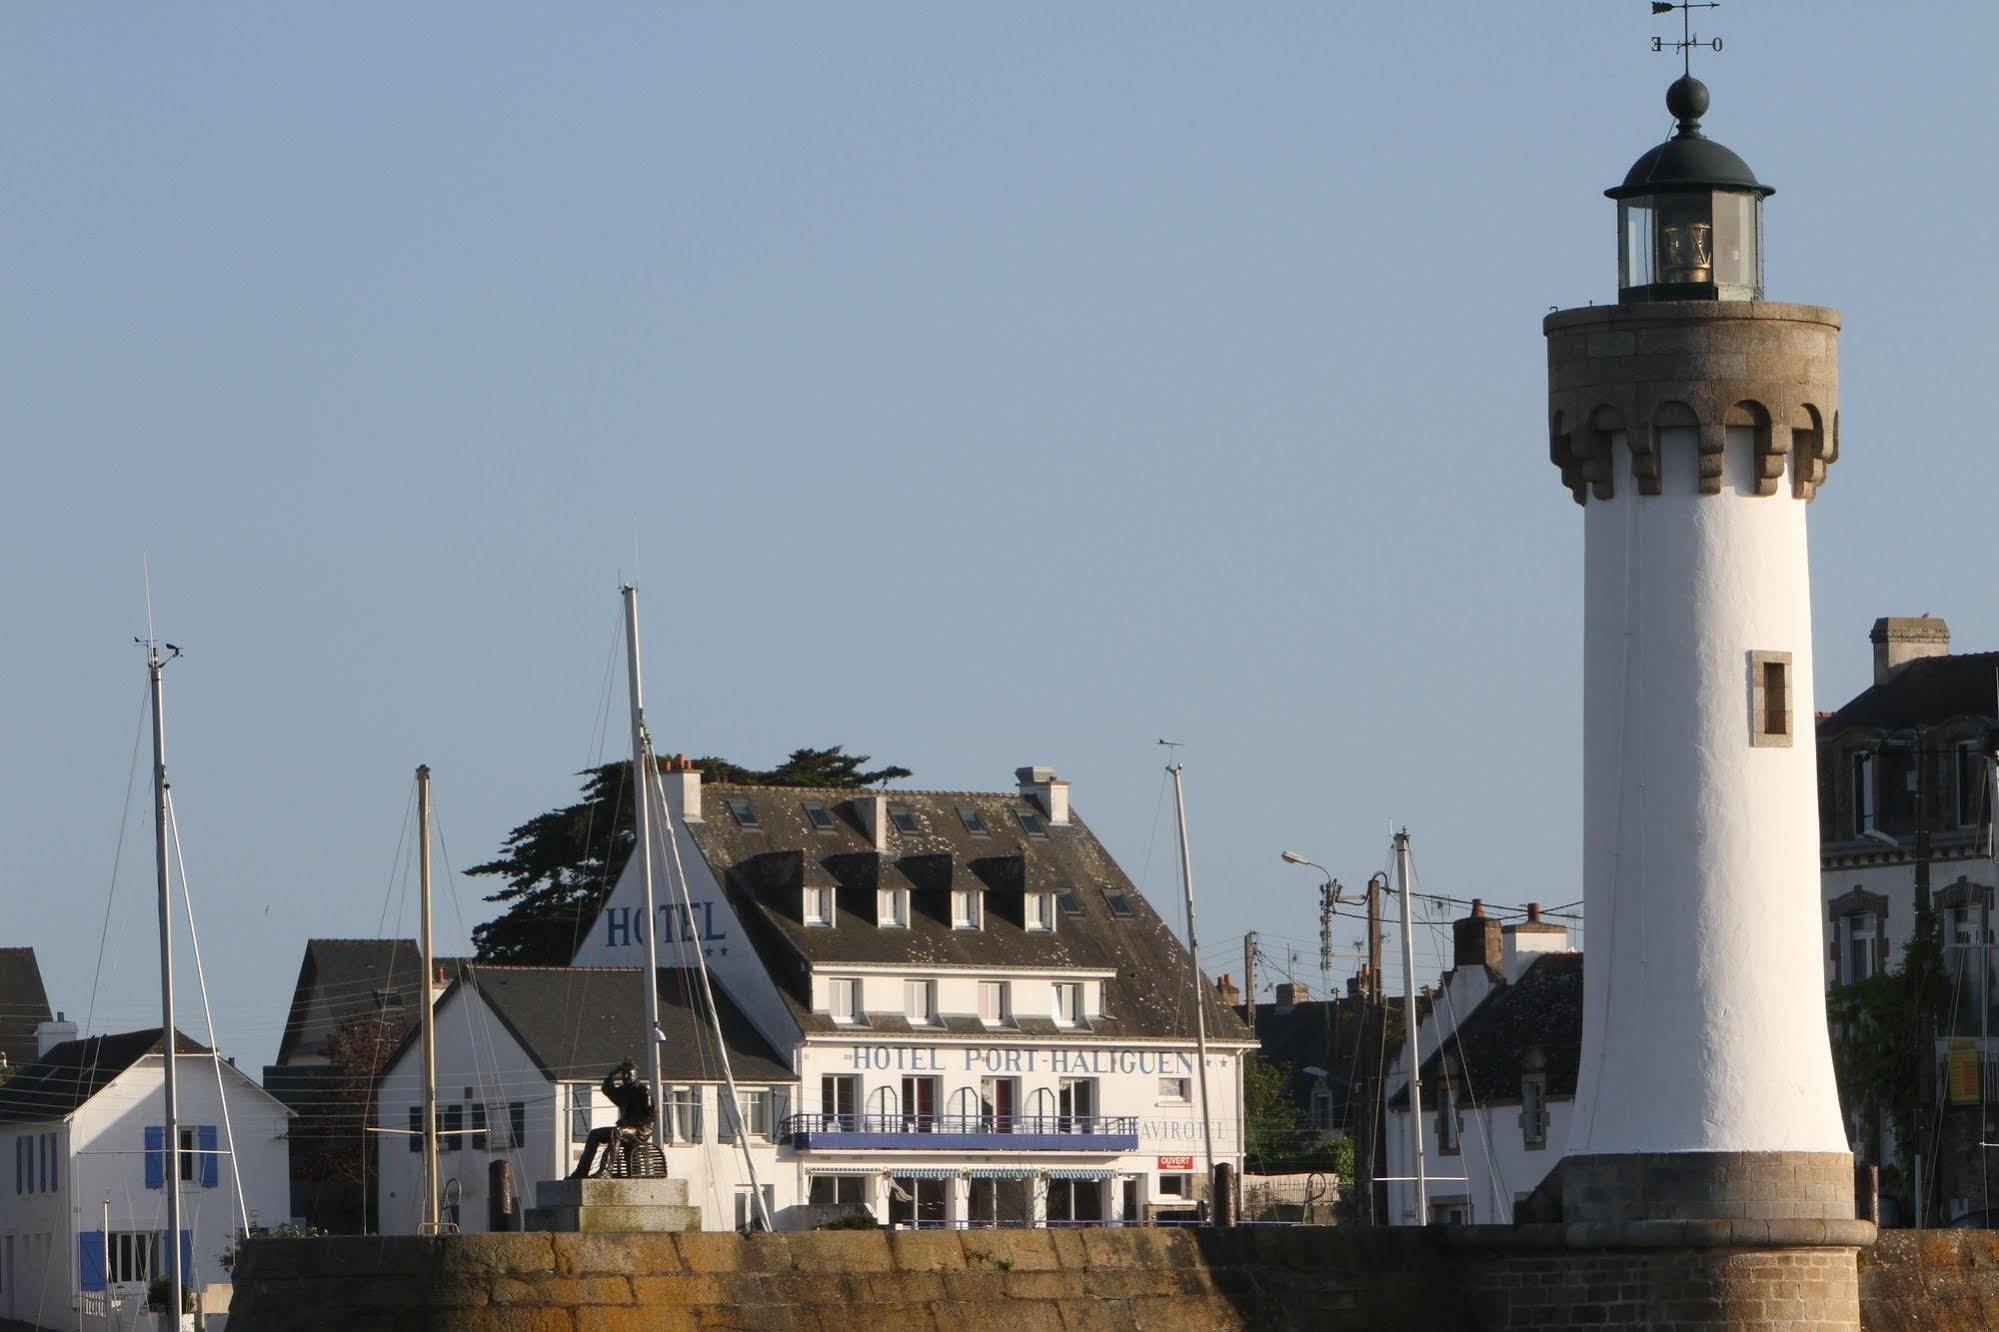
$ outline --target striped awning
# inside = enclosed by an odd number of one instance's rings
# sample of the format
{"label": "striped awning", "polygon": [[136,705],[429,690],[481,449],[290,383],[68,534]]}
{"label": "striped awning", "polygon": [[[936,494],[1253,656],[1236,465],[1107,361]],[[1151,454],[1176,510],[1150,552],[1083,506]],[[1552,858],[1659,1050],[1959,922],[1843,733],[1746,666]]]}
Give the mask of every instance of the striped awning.
{"label": "striped awning", "polygon": [[926,1166],[922,1167],[889,1167],[883,1172],[894,1178],[929,1179],[943,1179],[956,1178],[960,1173],[959,1167],[945,1167]]}
{"label": "striped awning", "polygon": [[851,1167],[808,1167],[807,1171],[808,1177],[829,1176],[857,1177],[862,1176],[876,1176],[882,1173],[881,1169],[874,1167],[853,1166]]}
{"label": "striped awning", "polygon": [[970,1177],[974,1179],[1029,1179],[1037,1177],[1040,1173],[1038,1169],[1030,1167],[976,1167],[969,1170]]}
{"label": "striped awning", "polygon": [[1054,1168],[1047,1173],[1051,1179],[1066,1180],[1092,1180],[1097,1181],[1114,1179],[1117,1175],[1114,1170],[1103,1168]]}

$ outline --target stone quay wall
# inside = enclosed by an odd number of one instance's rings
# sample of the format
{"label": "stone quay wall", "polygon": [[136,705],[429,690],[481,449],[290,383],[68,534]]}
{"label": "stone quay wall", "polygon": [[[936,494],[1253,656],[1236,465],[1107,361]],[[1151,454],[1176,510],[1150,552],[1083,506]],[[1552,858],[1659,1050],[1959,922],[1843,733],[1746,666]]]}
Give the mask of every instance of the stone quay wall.
{"label": "stone quay wall", "polygon": [[[1130,1229],[637,1235],[538,1234],[249,1240],[237,1268],[232,1332],[627,1332],[634,1329],[1002,1329],[1013,1332],[1053,1329],[1488,1329],[1639,1326],[1674,1328],[1851,1326],[1854,1249],[1730,1246],[1637,1248],[1560,1247],[1523,1228],[1210,1230]],[[1999,1233],[1889,1231],[1858,1257],[1859,1324],[1870,1332],[1945,1332],[1999,1326]]]}

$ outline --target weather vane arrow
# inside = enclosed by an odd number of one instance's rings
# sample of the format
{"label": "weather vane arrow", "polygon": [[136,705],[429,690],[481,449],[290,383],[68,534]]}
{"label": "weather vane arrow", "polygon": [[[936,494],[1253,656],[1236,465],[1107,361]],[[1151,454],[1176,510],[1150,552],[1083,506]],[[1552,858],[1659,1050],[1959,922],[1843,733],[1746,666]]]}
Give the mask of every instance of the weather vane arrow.
{"label": "weather vane arrow", "polygon": [[1651,0],[1651,11],[1654,16],[1667,14],[1677,10],[1682,13],[1683,31],[1681,40],[1673,41],[1657,36],[1652,37],[1651,48],[1655,53],[1673,49],[1683,55],[1683,73],[1690,76],[1690,50],[1696,47],[1706,47],[1719,54],[1723,49],[1723,40],[1719,37],[1704,39],[1691,29],[1691,8],[1718,9],[1721,0],[1679,0],[1678,4],[1663,0]]}

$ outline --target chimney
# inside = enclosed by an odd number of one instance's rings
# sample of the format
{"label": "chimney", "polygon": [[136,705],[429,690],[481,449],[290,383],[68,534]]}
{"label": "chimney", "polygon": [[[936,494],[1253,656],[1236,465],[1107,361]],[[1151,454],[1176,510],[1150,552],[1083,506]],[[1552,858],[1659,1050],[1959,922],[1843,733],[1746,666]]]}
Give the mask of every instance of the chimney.
{"label": "chimney", "polygon": [[1229,974],[1223,974],[1216,984],[1217,993],[1221,1003],[1232,1008],[1240,1005],[1242,1001],[1240,992]]}
{"label": "chimney", "polygon": [[1570,952],[1566,927],[1543,920],[1541,903],[1528,903],[1526,921],[1505,926],[1502,931],[1504,975],[1509,982],[1516,981],[1540,954]]}
{"label": "chimney", "polygon": [[662,777],[662,784],[670,818],[685,822],[703,823],[701,787],[702,779],[700,770],[683,754],[676,754],[665,762]]}
{"label": "chimney", "polygon": [[1493,978],[1503,973],[1502,932],[1498,920],[1486,916],[1482,901],[1474,899],[1468,915],[1453,924],[1454,944],[1453,968],[1483,966]]}
{"label": "chimney", "polygon": [[1875,622],[1870,633],[1874,662],[1874,684],[1883,683],[1910,661],[1949,654],[1950,632],[1946,622],[1926,614],[1918,617],[1882,617]]}
{"label": "chimney", "polygon": [[885,853],[887,846],[887,799],[885,795],[877,793],[854,797],[851,803],[864,830],[870,838],[874,849],[877,853]]}
{"label": "chimney", "polygon": [[444,964],[440,963],[435,966],[430,991],[430,1001],[433,1007],[442,996],[449,984]]}
{"label": "chimney", "polygon": [[1290,1012],[1296,1005],[1309,1001],[1309,986],[1303,983],[1285,982],[1275,985],[1275,995],[1278,1013]]}
{"label": "chimney", "polygon": [[38,1025],[35,1032],[38,1059],[44,1057],[57,1045],[78,1039],[77,1025],[66,1020],[63,1013],[58,1011],[54,1021],[44,1022]]}
{"label": "chimney", "polygon": [[1028,766],[1016,769],[1019,793],[1036,801],[1045,814],[1050,825],[1056,827],[1066,827],[1069,823],[1069,783],[1058,779],[1051,766]]}

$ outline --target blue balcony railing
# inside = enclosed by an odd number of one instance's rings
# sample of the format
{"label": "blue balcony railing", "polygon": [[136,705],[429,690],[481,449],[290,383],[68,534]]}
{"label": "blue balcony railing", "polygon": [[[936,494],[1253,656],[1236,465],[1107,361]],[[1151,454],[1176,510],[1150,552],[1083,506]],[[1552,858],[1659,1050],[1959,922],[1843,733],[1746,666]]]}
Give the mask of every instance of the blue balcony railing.
{"label": "blue balcony railing", "polygon": [[1058,1115],[1054,1116],[964,1115],[868,1115],[798,1114],[785,1119],[778,1138],[798,1150],[851,1150],[858,1149],[1015,1151],[1131,1151],[1138,1146],[1137,1116]]}

